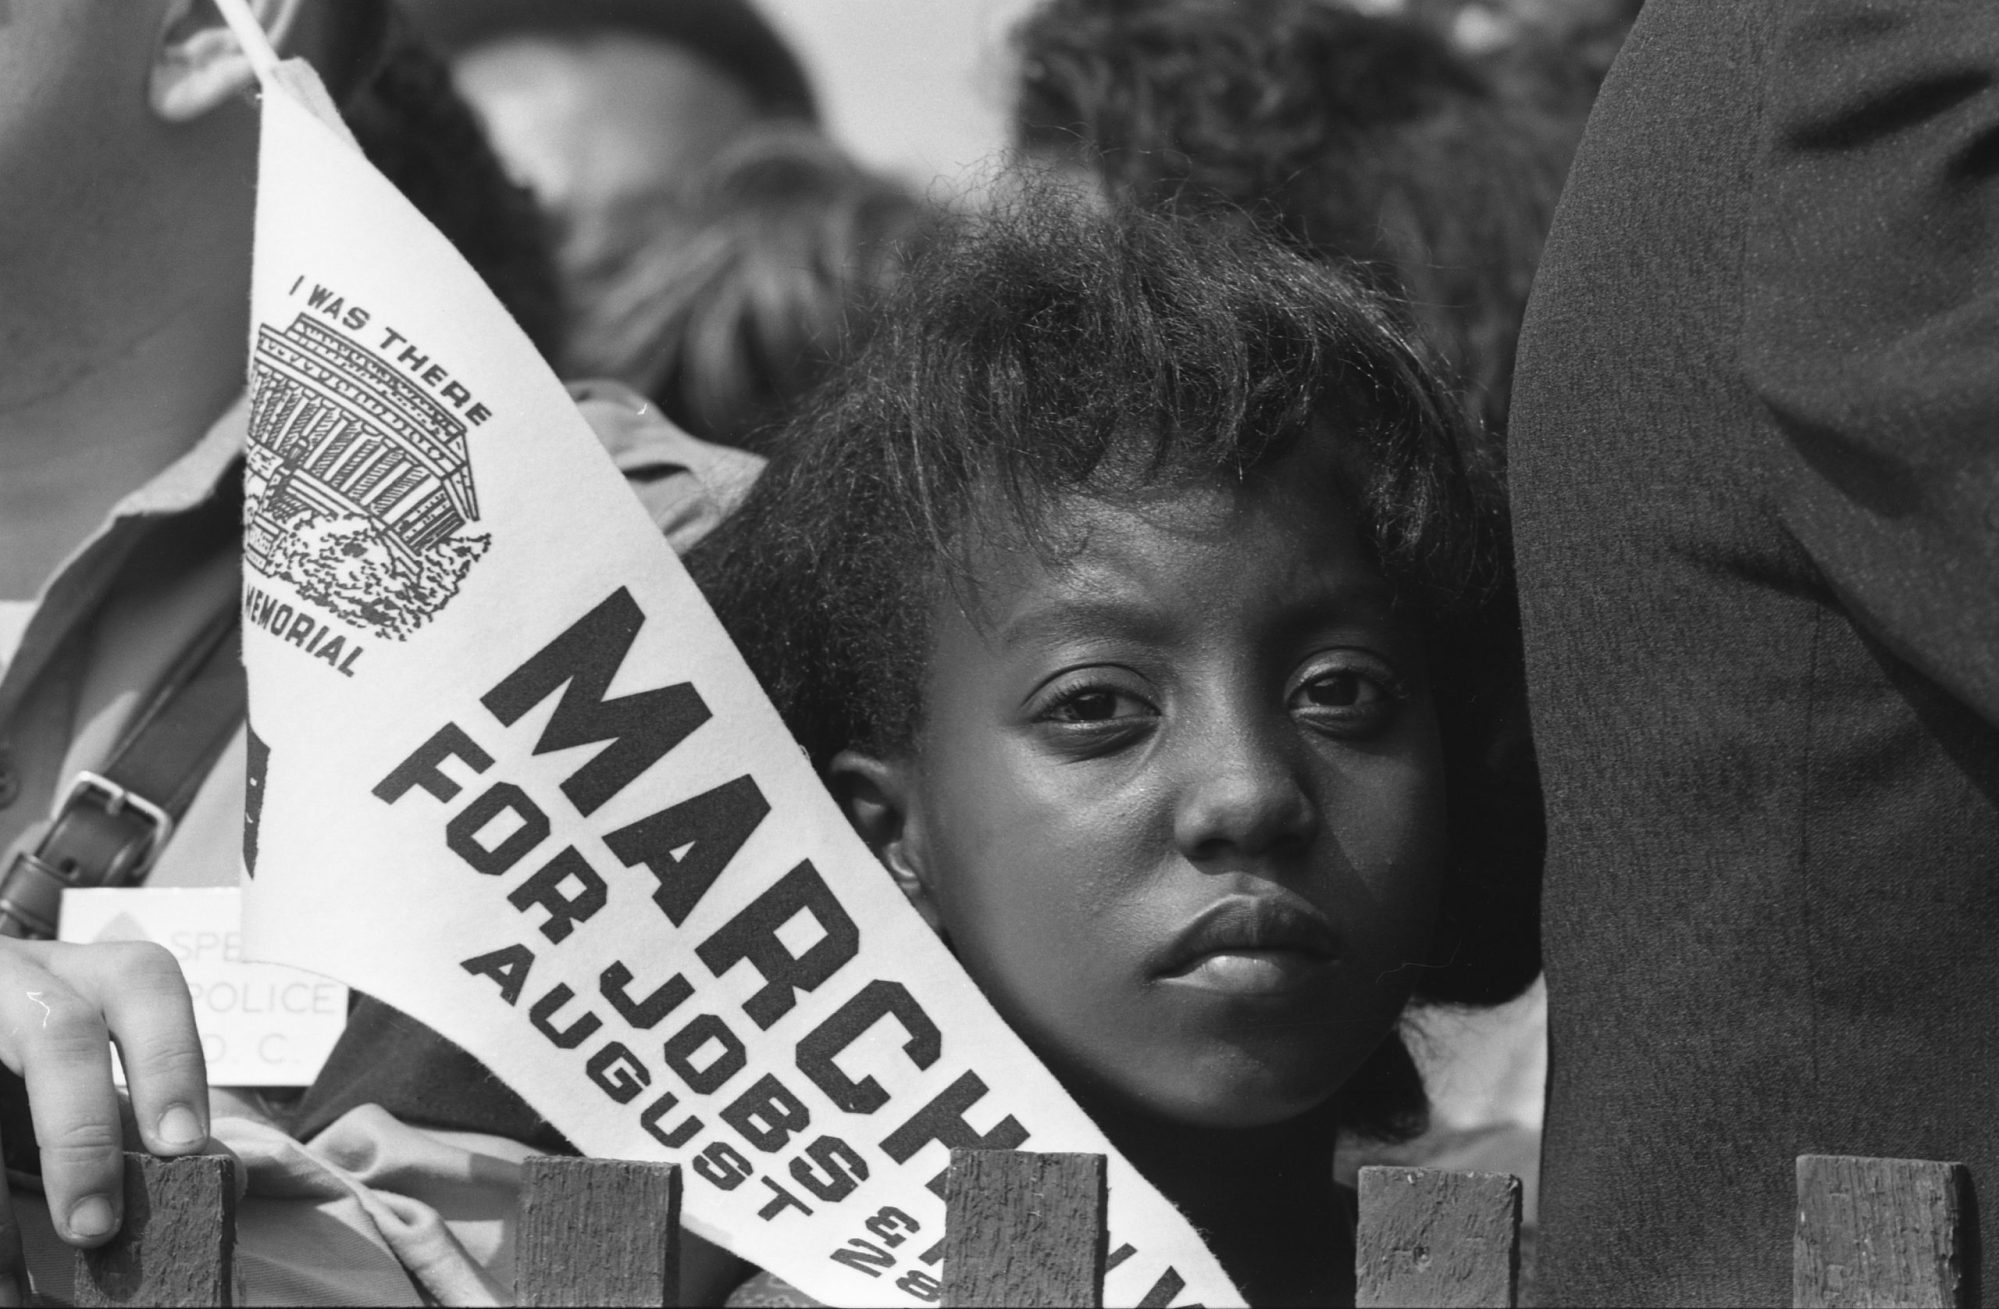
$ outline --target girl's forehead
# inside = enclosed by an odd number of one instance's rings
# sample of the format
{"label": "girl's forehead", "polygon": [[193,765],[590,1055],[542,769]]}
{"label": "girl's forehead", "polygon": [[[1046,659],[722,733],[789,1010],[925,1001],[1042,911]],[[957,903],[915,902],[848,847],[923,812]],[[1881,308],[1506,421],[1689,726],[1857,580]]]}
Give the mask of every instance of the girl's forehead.
{"label": "girl's forehead", "polygon": [[1349,507],[1335,451],[1306,445],[1274,460],[1239,470],[1154,468],[1132,451],[1100,467],[1083,486],[1037,488],[1014,498],[1001,494],[990,484],[972,494],[966,519],[969,543],[1031,550],[1050,563],[1087,553],[1094,543],[1139,535],[1195,540],[1236,530],[1244,521],[1288,514],[1302,518]]}
{"label": "girl's forehead", "polygon": [[1169,488],[1149,488],[1112,497],[1074,495],[1045,508],[1034,536],[988,537],[972,549],[968,571],[974,595],[964,614],[988,634],[1000,634],[1020,620],[1051,610],[1100,608],[1119,605],[1194,611],[1323,603],[1335,596],[1383,607],[1391,601],[1386,583],[1362,546],[1352,509],[1319,478],[1254,476],[1238,482],[1220,479]]}

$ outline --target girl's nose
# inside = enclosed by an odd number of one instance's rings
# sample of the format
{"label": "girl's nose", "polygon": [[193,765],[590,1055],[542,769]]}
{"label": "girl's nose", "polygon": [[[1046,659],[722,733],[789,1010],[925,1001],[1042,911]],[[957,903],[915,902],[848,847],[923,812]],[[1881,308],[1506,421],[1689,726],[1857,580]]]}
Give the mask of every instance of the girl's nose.
{"label": "girl's nose", "polygon": [[1198,864],[1229,855],[1264,856],[1306,846],[1318,832],[1319,815],[1300,770],[1308,765],[1290,757],[1280,744],[1244,727],[1236,727],[1212,737],[1191,752],[1175,818],[1175,840],[1183,856]]}

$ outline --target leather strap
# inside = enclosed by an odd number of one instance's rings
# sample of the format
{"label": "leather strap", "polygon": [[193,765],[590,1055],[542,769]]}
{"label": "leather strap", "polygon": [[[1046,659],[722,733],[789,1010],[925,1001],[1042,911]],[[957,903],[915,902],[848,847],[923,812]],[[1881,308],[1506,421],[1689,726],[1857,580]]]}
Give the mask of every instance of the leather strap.
{"label": "leather strap", "polygon": [[0,881],[0,936],[48,939],[55,934],[63,889],[126,886],[142,880],[245,715],[246,688],[238,657],[240,618],[233,596],[230,605],[207,623],[157,687],[149,703],[100,771],[78,773],[55,815],[35,839],[23,843]]}

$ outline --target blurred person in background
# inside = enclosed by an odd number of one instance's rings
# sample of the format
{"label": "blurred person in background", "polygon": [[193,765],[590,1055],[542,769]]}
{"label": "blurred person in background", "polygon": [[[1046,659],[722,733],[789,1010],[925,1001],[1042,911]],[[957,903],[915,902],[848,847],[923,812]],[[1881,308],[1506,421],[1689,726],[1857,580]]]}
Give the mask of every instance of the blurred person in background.
{"label": "blurred person in background", "polygon": [[386,0],[359,0],[356,10],[379,14],[380,31],[357,90],[340,105],[342,115],[372,163],[432,222],[473,265],[545,357],[559,357],[563,330],[561,293],[547,225],[530,191],[508,180],[476,114],[454,88],[448,67],[410,30],[399,9]]}
{"label": "blurred person in background", "polygon": [[[566,293],[584,320],[593,316],[588,298],[604,285],[594,271],[630,255],[637,245],[625,212],[641,198],[674,194],[741,136],[766,125],[818,126],[817,103],[802,63],[749,0],[406,0],[411,22],[449,61],[458,87],[476,109],[511,176],[532,191],[551,224]],[[655,204],[657,218],[671,217]]]}
{"label": "blurred person in background", "polygon": [[1052,0],[1029,15],[1013,36],[1020,69],[1015,112],[1016,142],[1026,156],[1085,177],[1113,193],[1170,204],[1234,206],[1271,221],[1292,243],[1322,258],[1359,261],[1408,311],[1456,379],[1467,407],[1497,433],[1504,429],[1514,343],[1534,268],[1580,123],[1520,96],[1431,25],[1401,17],[1364,13],[1322,0]]}
{"label": "blurred person in background", "polygon": [[924,207],[906,188],[857,164],[822,134],[802,126],[769,126],[747,132],[683,186],[631,197],[610,211],[598,257],[574,271],[570,366],[579,373],[616,379],[658,402],[667,417],[704,439],[763,452],[762,431],[784,418],[827,365],[841,338],[856,328],[870,301],[892,283],[928,224]]}
{"label": "blurred person in background", "polygon": [[462,92],[475,105],[508,169],[562,222],[629,195],[685,178],[751,124],[772,121],[817,124],[817,101],[796,55],[748,0],[408,0],[406,8],[417,31],[450,62]]}

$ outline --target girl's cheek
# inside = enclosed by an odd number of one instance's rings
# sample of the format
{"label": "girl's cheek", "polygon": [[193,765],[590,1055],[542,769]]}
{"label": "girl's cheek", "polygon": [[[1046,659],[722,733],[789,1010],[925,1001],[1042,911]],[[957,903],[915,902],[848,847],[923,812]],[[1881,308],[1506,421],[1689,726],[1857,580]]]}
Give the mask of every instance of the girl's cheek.
{"label": "girl's cheek", "polygon": [[1355,853],[1357,865],[1367,870],[1379,893],[1392,898],[1421,900],[1440,886],[1448,844],[1448,813],[1443,761],[1433,719],[1426,709],[1410,728],[1401,749],[1369,760],[1366,769],[1347,778],[1345,810],[1338,825]]}

